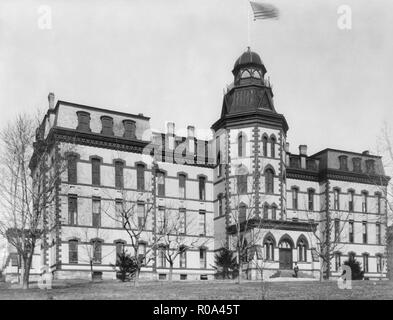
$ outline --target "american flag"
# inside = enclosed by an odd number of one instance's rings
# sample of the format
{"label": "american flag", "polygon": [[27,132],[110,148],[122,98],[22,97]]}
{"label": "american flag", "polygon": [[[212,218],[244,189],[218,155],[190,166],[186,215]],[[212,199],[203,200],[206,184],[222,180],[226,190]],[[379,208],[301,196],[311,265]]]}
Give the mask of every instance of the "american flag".
{"label": "american flag", "polygon": [[254,21],[258,19],[263,19],[278,18],[279,16],[279,12],[277,8],[270,4],[263,3],[259,3],[250,1],[250,4],[252,8],[254,15]]}

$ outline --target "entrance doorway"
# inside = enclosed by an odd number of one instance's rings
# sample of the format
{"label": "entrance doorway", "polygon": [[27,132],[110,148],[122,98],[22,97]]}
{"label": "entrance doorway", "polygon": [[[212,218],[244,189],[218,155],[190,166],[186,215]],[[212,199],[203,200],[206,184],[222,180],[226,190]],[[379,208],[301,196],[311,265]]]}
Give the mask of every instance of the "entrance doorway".
{"label": "entrance doorway", "polygon": [[280,242],[279,247],[279,265],[280,269],[284,269],[291,270],[292,268],[292,249],[291,244],[286,240],[284,240]]}

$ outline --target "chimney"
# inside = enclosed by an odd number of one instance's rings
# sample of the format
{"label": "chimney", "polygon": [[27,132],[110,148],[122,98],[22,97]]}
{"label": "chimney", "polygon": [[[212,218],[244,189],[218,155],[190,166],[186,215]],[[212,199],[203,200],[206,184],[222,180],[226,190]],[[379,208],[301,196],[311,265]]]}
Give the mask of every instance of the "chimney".
{"label": "chimney", "polygon": [[188,147],[188,152],[194,154],[195,150],[194,137],[195,139],[195,127],[190,125],[187,127],[187,131]]}
{"label": "chimney", "polygon": [[54,92],[53,94],[52,92],[48,94],[49,109],[54,109],[54,103],[55,97]]}
{"label": "chimney", "polygon": [[173,122],[167,122],[167,132],[165,133],[169,134],[174,135],[175,131],[175,123]]}
{"label": "chimney", "polygon": [[187,128],[187,134],[188,138],[193,139],[195,136],[195,128],[194,126],[190,126],[190,124]]}
{"label": "chimney", "polygon": [[299,145],[299,154],[302,156],[307,156],[307,145]]}
{"label": "chimney", "polygon": [[366,150],[361,153],[364,155],[369,155],[369,150]]}

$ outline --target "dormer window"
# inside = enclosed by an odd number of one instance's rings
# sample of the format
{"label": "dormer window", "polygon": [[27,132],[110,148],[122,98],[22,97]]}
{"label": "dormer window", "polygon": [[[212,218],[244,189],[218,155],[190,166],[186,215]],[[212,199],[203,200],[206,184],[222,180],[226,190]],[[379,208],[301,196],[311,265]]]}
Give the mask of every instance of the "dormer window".
{"label": "dormer window", "polygon": [[313,171],[317,170],[317,165],[315,160],[311,159],[307,159],[306,162],[306,169],[309,170],[315,170]]}
{"label": "dormer window", "polygon": [[82,111],[77,111],[78,123],[76,130],[82,131],[86,131],[90,132],[91,131],[90,126],[90,115],[88,112]]}
{"label": "dormer window", "polygon": [[339,159],[339,166],[340,170],[344,170],[347,171],[348,169],[348,161],[347,163],[348,157],[344,155],[342,155],[338,157]]}
{"label": "dormer window", "polygon": [[354,158],[352,159],[353,165],[353,172],[360,173],[361,171],[361,158]]}
{"label": "dormer window", "polygon": [[135,139],[136,137],[135,130],[136,132],[136,123],[134,120],[126,119],[127,120],[123,120],[124,132],[123,136],[124,138],[128,138]]}
{"label": "dormer window", "polygon": [[290,157],[290,167],[296,168],[300,168],[300,159],[296,157]]}
{"label": "dormer window", "polygon": [[101,133],[105,135],[114,135],[113,130],[113,118],[108,116],[102,116],[101,119],[102,124],[102,128]]}
{"label": "dormer window", "polygon": [[369,174],[374,174],[375,172],[375,161],[371,159],[367,159],[369,160],[366,160],[366,172]]}

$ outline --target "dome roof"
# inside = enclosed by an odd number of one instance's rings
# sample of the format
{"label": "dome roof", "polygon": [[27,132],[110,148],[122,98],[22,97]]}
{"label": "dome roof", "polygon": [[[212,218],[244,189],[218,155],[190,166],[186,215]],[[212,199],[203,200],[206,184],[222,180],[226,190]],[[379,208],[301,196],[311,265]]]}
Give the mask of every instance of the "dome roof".
{"label": "dome roof", "polygon": [[233,70],[235,70],[244,65],[248,65],[251,64],[263,66],[262,60],[258,54],[250,50],[250,48],[249,46],[246,52],[244,52],[236,61]]}

